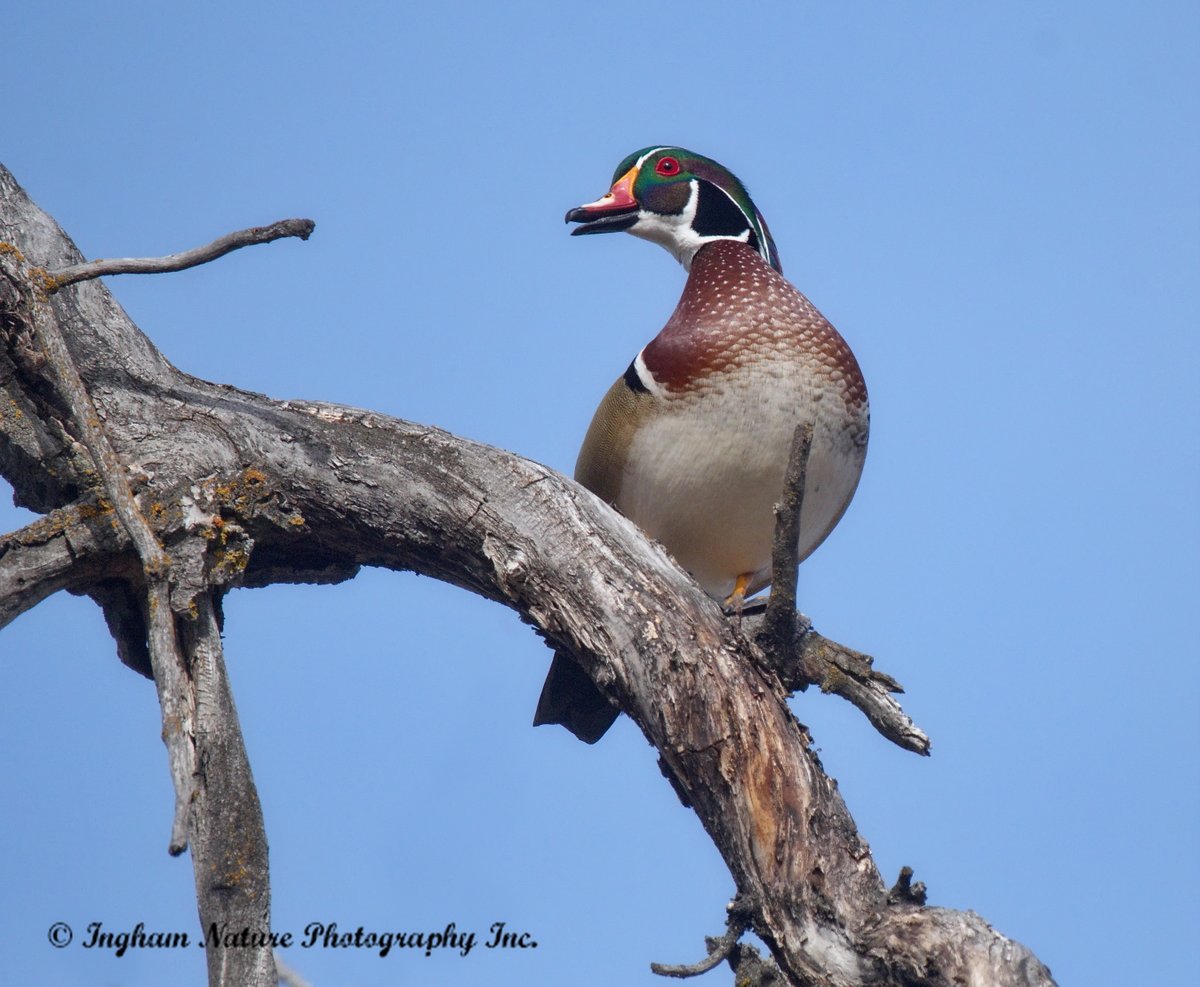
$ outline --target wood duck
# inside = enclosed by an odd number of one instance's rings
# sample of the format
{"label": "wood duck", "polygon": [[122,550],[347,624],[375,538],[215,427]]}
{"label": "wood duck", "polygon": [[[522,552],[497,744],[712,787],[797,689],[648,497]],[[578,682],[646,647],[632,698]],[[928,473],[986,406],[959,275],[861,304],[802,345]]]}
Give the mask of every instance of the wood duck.
{"label": "wood duck", "polygon": [[[711,596],[735,605],[769,584],[775,504],[779,499],[796,426],[807,421],[814,427],[801,515],[798,558],[803,561],[826,537],[844,513],[858,484],[866,453],[869,419],[866,387],[856,359],[841,336],[804,295],[783,278],[776,248],[765,222],[740,181],[717,162],[681,148],[658,146],[632,153],[617,166],[610,192],[565,214],[574,235],[624,231],[665,246],[689,272],[681,298],[662,331],[642,349],[601,401],[582,445],[575,471],[576,480],[638,524],[648,536],[659,541]],[[534,723],[561,723],[587,743],[598,741],[619,713],[572,660],[556,656],[544,686]]]}

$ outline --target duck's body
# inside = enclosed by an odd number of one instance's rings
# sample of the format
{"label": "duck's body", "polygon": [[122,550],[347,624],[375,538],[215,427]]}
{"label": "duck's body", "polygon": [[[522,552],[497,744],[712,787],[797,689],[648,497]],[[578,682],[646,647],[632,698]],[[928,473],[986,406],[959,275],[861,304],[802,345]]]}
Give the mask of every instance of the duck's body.
{"label": "duck's body", "polygon": [[[798,545],[801,561],[820,544],[841,518],[857,486],[866,453],[869,418],[866,390],[856,359],[841,336],[805,297],[783,278],[769,230],[738,180],[714,162],[678,148],[659,147],[632,154],[618,169],[612,190],[598,201],[568,212],[568,220],[586,223],[575,234],[624,230],[665,245],[690,271],[681,299],[663,330],[647,344],[603,398],[584,440],[576,468],[576,479],[660,541],[711,597],[738,602],[769,584],[775,514],[797,425],[813,425]],[[590,743],[601,736],[618,713],[575,665],[556,657],[545,685],[534,723],[558,722]]]}
{"label": "duck's body", "polygon": [[779,500],[796,425],[810,421],[814,428],[800,528],[799,559],[807,557],[836,525],[855,491],[865,458],[869,416],[864,382],[853,354],[839,335],[807,299],[745,244],[725,239],[706,245],[696,253],[682,298],[672,318],[604,397],[584,441],[576,468],[576,479],[637,523],[650,536],[663,544],[711,596],[724,599],[733,594],[740,576],[747,596],[769,584],[774,504]]}

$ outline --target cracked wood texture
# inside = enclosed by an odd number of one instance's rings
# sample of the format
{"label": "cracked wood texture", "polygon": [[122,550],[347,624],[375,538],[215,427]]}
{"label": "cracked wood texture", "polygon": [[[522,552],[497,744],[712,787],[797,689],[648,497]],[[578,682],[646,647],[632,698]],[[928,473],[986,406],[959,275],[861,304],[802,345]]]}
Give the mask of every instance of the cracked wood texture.
{"label": "cracked wood texture", "polygon": [[[678,794],[698,815],[728,864],[753,923],[788,980],[804,985],[1051,985],[1050,973],[1027,949],[997,933],[976,914],[888,901],[887,889],[838,792],[785,703],[786,691],[716,605],[631,524],[574,483],[529,460],[425,426],[325,403],[282,401],[189,377],[169,364],[98,282],[87,282],[43,300],[60,327],[146,516],[172,559],[172,603],[212,709],[238,729],[220,662],[212,662],[219,595],[228,586],[349,579],[362,564],[412,570],[447,581],[512,608],[579,664],[644,732]],[[133,548],[111,513],[22,321],[21,300],[33,264],[47,271],[82,261],[69,238],[0,170],[0,302],[0,469],[24,504],[49,516],[0,541],[0,626],[57,589],[90,594],[102,605],[124,661],[145,671],[144,629],[134,602],[141,572]],[[226,790],[209,789],[192,832],[194,858],[199,836],[245,825],[258,811],[248,765],[228,769]],[[247,871],[260,870],[265,910],[266,846],[238,858]],[[206,889],[196,863],[202,917]]]}

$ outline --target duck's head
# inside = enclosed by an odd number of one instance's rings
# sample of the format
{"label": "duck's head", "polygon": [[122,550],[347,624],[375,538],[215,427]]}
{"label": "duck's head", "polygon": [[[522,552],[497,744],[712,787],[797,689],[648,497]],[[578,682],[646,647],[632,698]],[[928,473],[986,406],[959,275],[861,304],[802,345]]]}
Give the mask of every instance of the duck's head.
{"label": "duck's head", "polygon": [[708,242],[720,239],[731,239],[746,243],[776,270],[782,272],[776,248],[766,224],[740,180],[715,161],[679,147],[656,146],[640,150],[626,157],[616,169],[611,190],[596,201],[570,209],[565,221],[579,223],[571,235],[624,231],[663,245],[688,269],[697,251]]}

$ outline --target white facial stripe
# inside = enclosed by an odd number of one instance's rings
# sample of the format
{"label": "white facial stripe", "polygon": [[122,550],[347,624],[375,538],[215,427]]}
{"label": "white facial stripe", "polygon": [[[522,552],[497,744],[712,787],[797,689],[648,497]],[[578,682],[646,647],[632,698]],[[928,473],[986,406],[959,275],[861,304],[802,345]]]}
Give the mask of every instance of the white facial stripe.
{"label": "white facial stripe", "polygon": [[662,150],[666,150],[668,146],[659,146],[649,150],[638,159],[635,165],[635,167],[639,169],[650,156]]}
{"label": "white facial stripe", "polygon": [[[757,221],[756,217],[746,216],[747,220],[751,227],[735,239],[748,243],[752,229],[759,243],[758,252],[769,265],[771,263],[766,238]],[[718,188],[742,214],[746,215],[742,207],[728,190],[714,183],[713,187]],[[718,239],[717,237],[707,239]]]}

